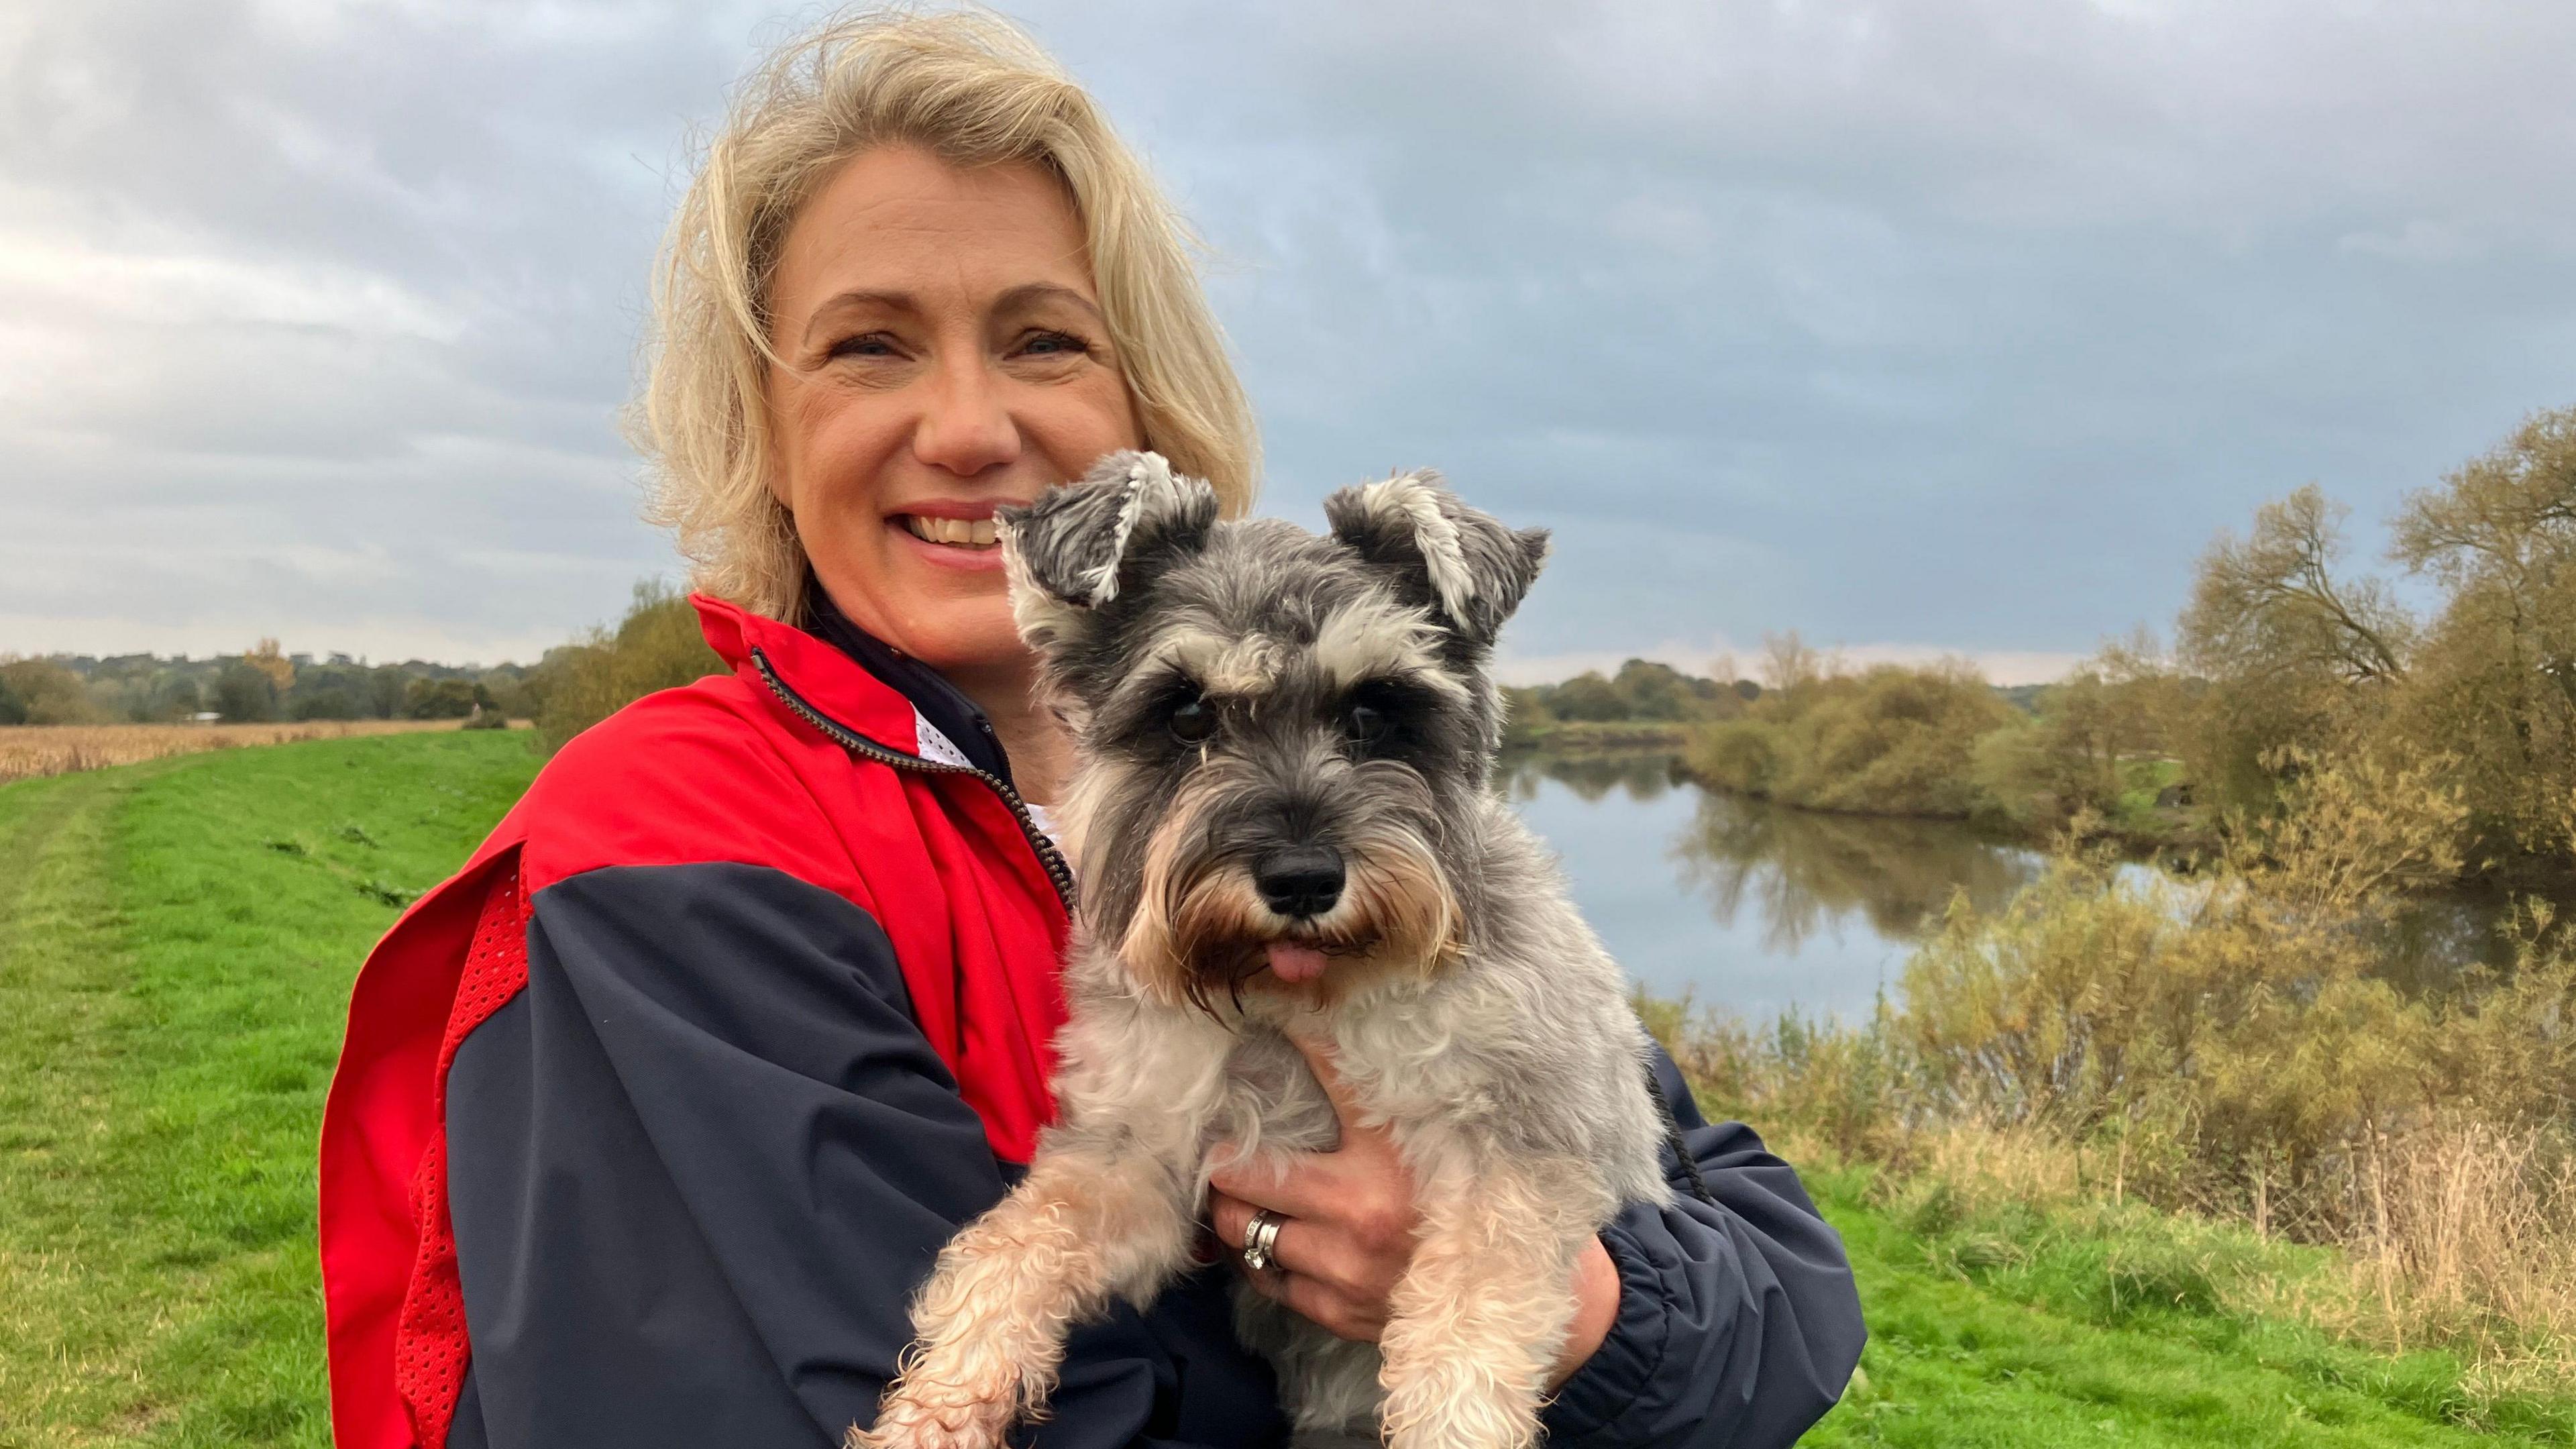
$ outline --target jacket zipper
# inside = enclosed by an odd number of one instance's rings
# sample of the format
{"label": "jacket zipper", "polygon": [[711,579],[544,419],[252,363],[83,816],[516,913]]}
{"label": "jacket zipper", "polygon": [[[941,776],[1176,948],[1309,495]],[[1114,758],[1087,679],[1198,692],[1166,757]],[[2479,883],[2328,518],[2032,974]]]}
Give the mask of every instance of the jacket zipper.
{"label": "jacket zipper", "polygon": [[762,649],[754,646],[749,656],[772,694],[791,711],[851,754],[888,766],[928,774],[970,775],[986,784],[1005,802],[1048,876],[1070,920],[1076,912],[1076,891],[1072,871],[1058,848],[1034,820],[1025,801],[1004,778],[969,766],[949,765],[894,751],[864,737],[822,714],[782,680]]}

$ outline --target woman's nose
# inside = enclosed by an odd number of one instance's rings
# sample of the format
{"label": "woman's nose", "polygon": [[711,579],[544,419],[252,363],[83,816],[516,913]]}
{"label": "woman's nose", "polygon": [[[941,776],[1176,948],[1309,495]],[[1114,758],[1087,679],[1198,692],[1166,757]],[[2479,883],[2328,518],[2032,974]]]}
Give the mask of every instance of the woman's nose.
{"label": "woman's nose", "polygon": [[1019,431],[983,358],[973,358],[941,366],[931,381],[924,410],[916,426],[913,450],[918,461],[962,477],[974,477],[993,467],[1015,461],[1020,449]]}

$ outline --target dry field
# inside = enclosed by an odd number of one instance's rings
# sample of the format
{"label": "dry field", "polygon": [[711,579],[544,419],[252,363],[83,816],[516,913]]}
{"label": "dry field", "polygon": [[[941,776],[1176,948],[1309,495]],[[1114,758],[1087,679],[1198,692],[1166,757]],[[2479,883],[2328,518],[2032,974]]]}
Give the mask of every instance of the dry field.
{"label": "dry field", "polygon": [[362,735],[458,729],[461,721],[360,720],[248,724],[144,724],[0,727],[0,784],[22,779],[50,776],[138,762],[179,754]]}

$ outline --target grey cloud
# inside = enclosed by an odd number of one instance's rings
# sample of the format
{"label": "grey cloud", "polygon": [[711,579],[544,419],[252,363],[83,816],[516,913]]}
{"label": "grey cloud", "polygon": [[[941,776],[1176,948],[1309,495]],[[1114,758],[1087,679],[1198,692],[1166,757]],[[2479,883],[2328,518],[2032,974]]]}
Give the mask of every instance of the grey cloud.
{"label": "grey cloud", "polygon": [[[1214,289],[1266,419],[1274,508],[1306,516],[1329,487],[1398,466],[1439,464],[1483,503],[1560,530],[1561,553],[1511,636],[1522,655],[1568,658],[1804,628],[1813,638],[2059,656],[2172,608],[2209,533],[2312,476],[2371,518],[2535,409],[2576,399],[2576,103],[2562,83],[2576,12],[2549,2],[2439,6],[1936,4],[1073,5],[1022,9],[1144,146],[1215,244]],[[669,5],[366,7],[300,2],[53,8],[0,40],[0,416],[0,611],[25,649],[249,620],[324,649],[362,628],[488,644],[553,637],[616,608],[626,579],[671,563],[633,516],[632,467],[616,438],[651,253],[686,147],[757,44],[794,28],[766,11]]]}

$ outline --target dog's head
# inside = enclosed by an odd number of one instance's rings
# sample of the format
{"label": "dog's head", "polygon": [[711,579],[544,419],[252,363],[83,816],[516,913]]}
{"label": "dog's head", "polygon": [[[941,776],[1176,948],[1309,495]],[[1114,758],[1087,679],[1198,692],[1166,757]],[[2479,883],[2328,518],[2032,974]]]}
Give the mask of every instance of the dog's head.
{"label": "dog's head", "polygon": [[1375,979],[1440,970],[1461,945],[1469,860],[1499,734],[1499,702],[1487,668],[1495,637],[1536,577],[1547,549],[1544,532],[1512,530],[1461,503],[1430,473],[1405,475],[1340,491],[1325,503],[1330,533],[1317,537],[1278,520],[1220,521],[1214,492],[1148,453],[1109,457],[1088,478],[1000,516],[1016,620],[1040,658],[1045,691],[1075,731],[1083,765],[1061,813],[1084,883],[1084,922],[1149,992],[1210,1007],[1254,989],[1330,1001]]}

